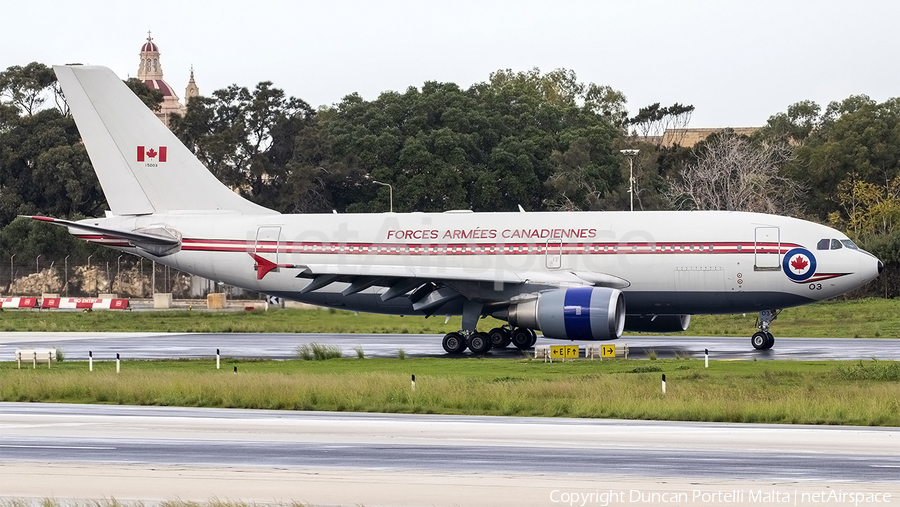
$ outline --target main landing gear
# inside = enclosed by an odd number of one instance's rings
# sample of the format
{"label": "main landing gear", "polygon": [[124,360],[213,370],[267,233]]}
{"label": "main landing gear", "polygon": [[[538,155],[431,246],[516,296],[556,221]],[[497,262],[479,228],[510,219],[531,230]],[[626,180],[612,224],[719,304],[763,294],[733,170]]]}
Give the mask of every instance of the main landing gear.
{"label": "main landing gear", "polygon": [[527,328],[521,328],[511,329],[506,326],[492,329],[489,333],[477,332],[468,332],[463,330],[446,334],[441,342],[445,351],[450,354],[459,354],[464,352],[467,348],[477,355],[486,353],[492,349],[503,349],[512,344],[521,350],[533,347],[537,339],[535,331]]}
{"label": "main landing gear", "polygon": [[772,348],[775,342],[775,338],[769,330],[771,322],[775,320],[782,310],[764,310],[759,313],[757,324],[759,331],[754,334],[751,338],[751,343],[756,350],[767,350]]}

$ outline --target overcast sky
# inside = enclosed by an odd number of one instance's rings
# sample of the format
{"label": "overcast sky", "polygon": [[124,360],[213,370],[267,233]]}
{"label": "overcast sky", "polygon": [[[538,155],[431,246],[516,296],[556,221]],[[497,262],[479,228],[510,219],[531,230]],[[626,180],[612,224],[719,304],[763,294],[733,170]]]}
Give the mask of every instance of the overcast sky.
{"label": "overcast sky", "polygon": [[557,0],[525,1],[329,1],[249,0],[131,2],[123,0],[7,1],[0,6],[0,69],[36,61],[48,64],[76,62],[109,66],[122,77],[137,74],[139,51],[149,29],[160,49],[165,79],[182,96],[192,63],[202,95],[234,83],[250,87],[265,79],[314,106],[332,104],[354,91],[371,100],[384,90],[404,90],[431,80],[454,82],[465,88],[503,67],[515,70],[567,68],[576,71],[580,81],[609,85],[625,93],[630,111],[655,102],[696,105],[691,127],[756,126],[794,102],[811,99],[823,104],[855,94],[866,94],[879,101],[899,95],[900,1],[776,0],[726,1],[678,0],[578,1]]}

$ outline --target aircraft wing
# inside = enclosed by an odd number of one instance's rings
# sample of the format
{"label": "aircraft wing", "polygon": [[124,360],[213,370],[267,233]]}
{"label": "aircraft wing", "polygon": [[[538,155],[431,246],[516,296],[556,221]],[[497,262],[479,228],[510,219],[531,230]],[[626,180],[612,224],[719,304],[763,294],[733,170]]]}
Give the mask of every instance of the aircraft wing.
{"label": "aircraft wing", "polygon": [[342,291],[342,296],[348,296],[374,286],[388,287],[381,297],[385,301],[412,293],[411,297],[425,302],[416,301],[413,308],[426,310],[425,305],[437,308],[439,304],[459,297],[459,293],[446,285],[459,286],[454,282],[500,283],[513,285],[552,286],[600,286],[623,289],[631,284],[627,280],[603,273],[570,271],[564,270],[546,272],[464,268],[460,267],[438,267],[399,265],[346,264],[277,264],[255,253],[247,252],[256,262],[254,267],[260,280],[277,268],[292,268],[301,270],[297,277],[312,279],[310,283],[300,291],[302,295],[323,288],[334,282],[345,282],[350,284]]}
{"label": "aircraft wing", "polygon": [[422,281],[439,280],[497,282],[516,284],[524,283],[569,284],[597,285],[621,288],[630,286],[629,282],[621,278],[601,273],[588,273],[562,270],[549,272],[488,269],[479,270],[467,267],[441,267],[373,265],[354,264],[306,264],[295,267],[301,268],[301,273],[315,276],[330,275],[357,277],[389,277],[422,279]]}

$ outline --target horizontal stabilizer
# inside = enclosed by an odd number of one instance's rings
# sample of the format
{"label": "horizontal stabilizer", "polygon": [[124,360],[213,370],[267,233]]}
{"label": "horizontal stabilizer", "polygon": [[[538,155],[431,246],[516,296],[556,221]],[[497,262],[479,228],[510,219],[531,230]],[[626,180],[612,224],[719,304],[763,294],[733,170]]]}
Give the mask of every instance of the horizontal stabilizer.
{"label": "horizontal stabilizer", "polygon": [[91,232],[114,238],[126,240],[136,246],[177,247],[181,246],[181,240],[178,238],[145,233],[134,231],[125,231],[101,227],[78,222],[39,216],[22,216],[22,217],[51,223],[57,225],[63,226],[73,229]]}

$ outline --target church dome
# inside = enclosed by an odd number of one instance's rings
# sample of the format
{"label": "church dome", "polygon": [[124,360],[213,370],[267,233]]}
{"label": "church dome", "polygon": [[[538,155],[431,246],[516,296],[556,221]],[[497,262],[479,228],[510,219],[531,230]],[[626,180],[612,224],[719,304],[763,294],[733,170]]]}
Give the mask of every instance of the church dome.
{"label": "church dome", "polygon": [[157,45],[150,39],[149,34],[148,36],[148,40],[143,45],[141,49],[141,52],[158,52],[159,50]]}
{"label": "church dome", "polygon": [[162,79],[145,79],[144,82],[150,89],[159,90],[165,98],[171,96],[177,98],[170,86]]}

